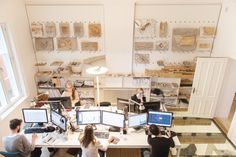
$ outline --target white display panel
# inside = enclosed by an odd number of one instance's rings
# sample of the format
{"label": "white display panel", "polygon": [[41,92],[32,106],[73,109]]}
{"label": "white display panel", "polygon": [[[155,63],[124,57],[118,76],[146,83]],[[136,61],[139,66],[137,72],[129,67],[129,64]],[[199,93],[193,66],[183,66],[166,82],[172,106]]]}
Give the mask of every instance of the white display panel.
{"label": "white display panel", "polygon": [[23,116],[25,124],[26,123],[48,123],[47,110],[45,109],[22,109]]}
{"label": "white display panel", "polygon": [[65,117],[61,115],[54,111],[51,111],[51,122],[65,131],[66,131],[67,127],[67,121]]}
{"label": "white display panel", "polygon": [[103,124],[117,127],[123,128],[124,126],[125,117],[124,114],[120,114],[116,113],[103,111],[102,114],[102,122]]}
{"label": "white display panel", "polygon": [[128,121],[128,126],[130,127],[141,126],[146,125],[147,121],[147,115],[145,114],[138,114],[140,115],[129,116]]}
{"label": "white display panel", "polygon": [[101,111],[78,111],[77,114],[77,124],[80,125],[93,124],[97,124],[101,123]]}

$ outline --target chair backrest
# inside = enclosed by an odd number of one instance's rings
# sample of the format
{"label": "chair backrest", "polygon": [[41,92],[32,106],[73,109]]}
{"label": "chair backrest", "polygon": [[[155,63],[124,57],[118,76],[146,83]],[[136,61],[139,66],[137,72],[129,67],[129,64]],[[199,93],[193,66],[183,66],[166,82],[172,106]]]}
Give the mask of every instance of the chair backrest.
{"label": "chair backrest", "polygon": [[3,155],[5,157],[21,157],[20,153],[18,152],[6,152],[0,151],[0,155]]}

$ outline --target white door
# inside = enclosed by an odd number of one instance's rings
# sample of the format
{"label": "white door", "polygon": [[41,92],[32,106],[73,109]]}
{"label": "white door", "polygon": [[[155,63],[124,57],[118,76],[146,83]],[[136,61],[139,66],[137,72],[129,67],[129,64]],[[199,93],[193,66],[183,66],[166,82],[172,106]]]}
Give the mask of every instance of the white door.
{"label": "white door", "polygon": [[223,83],[223,80],[228,60],[228,58],[198,58],[197,61],[196,68],[193,81],[193,86],[189,105],[189,109],[188,109],[190,116],[196,117],[213,118],[213,116],[215,112],[216,105],[218,100],[221,87]]}

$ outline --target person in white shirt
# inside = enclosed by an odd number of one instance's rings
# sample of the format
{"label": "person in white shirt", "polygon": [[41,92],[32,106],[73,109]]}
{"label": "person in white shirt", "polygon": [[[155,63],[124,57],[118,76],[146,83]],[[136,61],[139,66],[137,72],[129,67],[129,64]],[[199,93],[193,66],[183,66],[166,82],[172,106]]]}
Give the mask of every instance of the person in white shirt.
{"label": "person in white shirt", "polygon": [[71,81],[67,81],[65,86],[65,90],[62,94],[61,96],[64,97],[68,97],[68,95],[71,99],[72,103],[72,105],[78,106],[76,105],[80,106],[80,96],[78,92],[75,88],[73,83]]}
{"label": "person in white shirt", "polygon": [[108,140],[107,143],[103,143],[103,144],[97,139],[96,139],[94,135],[93,127],[92,125],[88,125],[85,127],[84,134],[80,139],[80,141],[82,152],[82,157],[100,157],[98,150],[105,151],[107,150],[108,146],[111,141],[111,139]]}

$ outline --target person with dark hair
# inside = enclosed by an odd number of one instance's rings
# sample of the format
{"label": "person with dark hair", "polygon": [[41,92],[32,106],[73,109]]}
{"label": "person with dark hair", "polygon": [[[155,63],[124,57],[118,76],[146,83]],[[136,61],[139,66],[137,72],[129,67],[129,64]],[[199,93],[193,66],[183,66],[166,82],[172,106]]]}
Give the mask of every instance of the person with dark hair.
{"label": "person with dark hair", "polygon": [[93,127],[92,125],[88,125],[85,127],[84,134],[80,139],[80,141],[82,152],[82,157],[99,157],[102,155],[99,155],[99,150],[104,151],[106,151],[108,146],[111,141],[111,139],[108,140],[107,143],[102,145],[99,140],[96,139],[94,135]]}
{"label": "person with dark hair", "polygon": [[72,104],[72,105],[79,106],[80,106],[80,97],[78,92],[75,88],[73,83],[71,82],[73,81],[67,81],[65,86],[65,90],[62,94],[61,96],[63,97],[67,97],[67,96],[71,98]]}
{"label": "person with dark hair", "polygon": [[[151,145],[151,156],[149,157],[168,157],[169,153],[169,151],[170,147],[174,147],[175,145],[174,141],[173,140],[170,132],[167,132],[167,134],[168,138],[165,137],[161,135],[160,131],[158,127],[159,126],[154,125],[150,125],[149,128],[149,132],[147,140],[149,145]],[[153,136],[155,137],[152,137]]]}
{"label": "person with dark hair", "polygon": [[41,148],[35,148],[35,144],[37,137],[36,133],[32,135],[32,139],[31,144],[28,140],[25,136],[26,135],[20,134],[20,133],[22,121],[21,119],[12,119],[10,122],[9,126],[11,130],[11,135],[4,137],[3,138],[3,143],[6,151],[9,152],[19,152],[21,156],[26,157],[30,156],[33,157],[40,157],[41,153]]}

